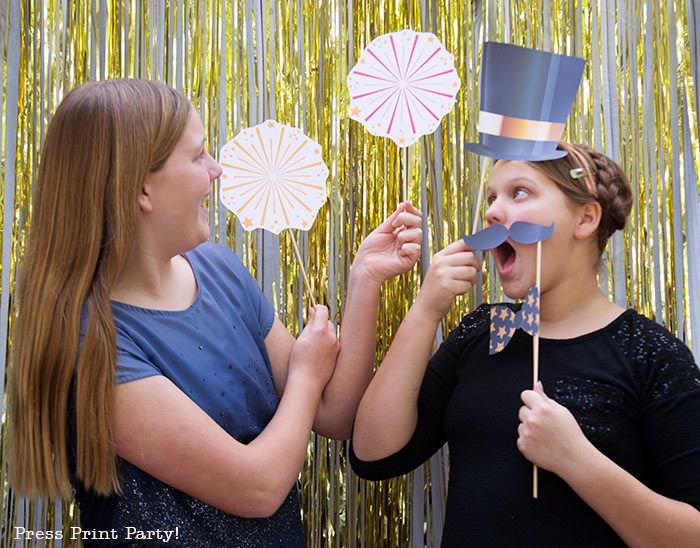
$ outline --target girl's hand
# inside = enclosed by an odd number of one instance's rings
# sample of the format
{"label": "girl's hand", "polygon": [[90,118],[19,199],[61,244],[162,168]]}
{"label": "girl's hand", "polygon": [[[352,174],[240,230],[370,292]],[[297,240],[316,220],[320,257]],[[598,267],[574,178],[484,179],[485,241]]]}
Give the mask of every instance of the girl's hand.
{"label": "girl's hand", "polygon": [[319,384],[319,388],[323,389],[332,375],[335,367],[336,359],[340,346],[336,334],[336,328],[329,320],[328,308],[320,304],[309,310],[309,321],[297,339],[292,350],[289,360],[289,374],[303,374]]}
{"label": "girl's hand", "polygon": [[520,395],[524,405],[520,408],[517,447],[526,458],[534,464],[549,471],[562,475],[564,467],[573,465],[577,457],[583,455],[592,445],[585,436],[576,420],[568,409],[557,402],[547,397],[543,388],[542,383],[538,381],[533,390],[526,390]]}
{"label": "girl's hand", "polygon": [[381,225],[374,230],[364,239],[357,252],[353,263],[352,270],[375,282],[381,283],[399,274],[405,273],[412,268],[420,256],[422,233],[422,226],[421,212],[408,202],[402,202],[397,208]]}
{"label": "girl's hand", "polygon": [[479,260],[462,239],[450,244],[441,251],[434,255],[430,266],[416,299],[416,305],[421,307],[423,314],[438,322],[442,320],[449,310],[455,297],[467,293],[473,286],[481,269],[481,265]]}

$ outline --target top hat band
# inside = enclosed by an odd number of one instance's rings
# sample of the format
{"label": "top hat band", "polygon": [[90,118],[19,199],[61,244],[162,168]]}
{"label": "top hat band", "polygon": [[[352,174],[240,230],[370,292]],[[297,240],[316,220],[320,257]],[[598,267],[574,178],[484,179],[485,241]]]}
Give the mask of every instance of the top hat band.
{"label": "top hat band", "polygon": [[560,123],[526,119],[508,116],[480,110],[478,124],[478,131],[482,133],[517,139],[540,141],[559,141],[563,132],[565,127],[565,123]]}

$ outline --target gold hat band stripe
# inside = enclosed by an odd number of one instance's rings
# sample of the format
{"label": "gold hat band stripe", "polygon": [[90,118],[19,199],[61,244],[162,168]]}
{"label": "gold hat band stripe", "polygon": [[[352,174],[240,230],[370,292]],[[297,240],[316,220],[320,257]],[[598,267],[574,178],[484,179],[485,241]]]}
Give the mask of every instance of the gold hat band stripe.
{"label": "gold hat band stripe", "polygon": [[479,117],[478,128],[479,132],[494,135],[511,138],[539,141],[559,141],[565,127],[565,123],[559,123],[542,121],[506,116],[485,111],[480,111]]}

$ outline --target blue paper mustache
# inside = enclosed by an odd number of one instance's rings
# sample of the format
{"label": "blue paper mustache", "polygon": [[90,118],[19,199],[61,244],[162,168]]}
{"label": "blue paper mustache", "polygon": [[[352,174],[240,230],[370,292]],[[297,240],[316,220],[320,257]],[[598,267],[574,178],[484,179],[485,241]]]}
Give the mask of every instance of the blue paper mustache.
{"label": "blue paper mustache", "polygon": [[552,235],[554,227],[554,223],[548,226],[522,221],[516,221],[508,228],[502,224],[492,225],[472,235],[465,235],[463,239],[467,245],[474,250],[489,250],[497,247],[506,241],[509,237],[516,242],[522,244],[530,244],[547,239]]}

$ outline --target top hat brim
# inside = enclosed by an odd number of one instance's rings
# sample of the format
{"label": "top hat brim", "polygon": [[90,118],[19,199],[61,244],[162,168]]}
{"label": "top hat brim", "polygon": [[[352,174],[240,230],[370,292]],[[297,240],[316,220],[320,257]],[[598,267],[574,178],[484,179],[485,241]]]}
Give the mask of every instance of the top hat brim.
{"label": "top hat brim", "polygon": [[557,159],[567,155],[567,151],[555,148],[540,154],[535,154],[531,153],[525,154],[520,154],[514,153],[501,149],[492,148],[479,143],[472,142],[465,145],[468,151],[481,155],[497,159],[523,161],[540,161]]}

